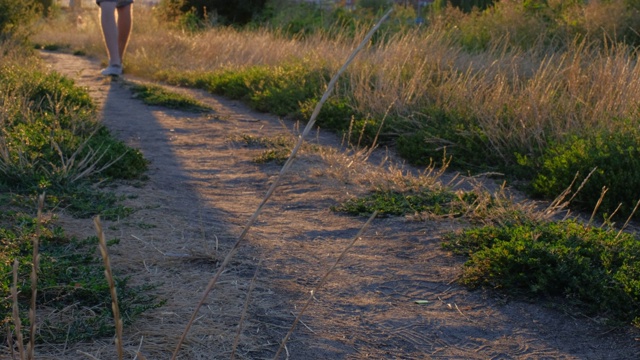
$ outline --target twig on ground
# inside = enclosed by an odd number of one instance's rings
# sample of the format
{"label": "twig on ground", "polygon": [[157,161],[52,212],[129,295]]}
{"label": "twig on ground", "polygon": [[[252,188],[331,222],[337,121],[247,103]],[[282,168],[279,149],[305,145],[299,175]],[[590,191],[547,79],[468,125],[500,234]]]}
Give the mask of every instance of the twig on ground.
{"label": "twig on ground", "polygon": [[251,281],[250,286],[247,292],[243,308],[243,311],[238,325],[238,329],[235,337],[230,358],[232,360],[234,359],[236,350],[238,345],[240,336],[242,331],[243,325],[247,312],[251,294],[255,286],[256,279],[262,264],[263,258],[261,258],[254,273],[254,275]]}
{"label": "twig on ground", "polygon": [[282,342],[274,358],[274,360],[278,358],[283,348],[286,348],[286,343],[293,332],[297,324],[306,310],[309,306],[315,294],[324,284],[329,276],[337,266],[339,262],[343,259],[347,252],[352,248],[355,243],[362,235],[371,222],[376,218],[378,211],[374,211],[372,215],[342,252],[331,267],[327,271],[316,286],[311,292],[311,294],[304,305],[300,312],[297,316],[288,332]]}
{"label": "twig on ground", "polygon": [[[299,322],[306,328],[311,332],[314,334],[316,334],[316,332],[307,325],[301,320]],[[294,312],[293,314],[292,310],[290,313],[295,316],[296,316]]]}
{"label": "twig on ground", "polygon": [[80,350],[77,350],[77,353],[80,354],[84,355],[90,358],[91,359],[95,360],[99,360],[99,359],[92,355],[87,353]]}

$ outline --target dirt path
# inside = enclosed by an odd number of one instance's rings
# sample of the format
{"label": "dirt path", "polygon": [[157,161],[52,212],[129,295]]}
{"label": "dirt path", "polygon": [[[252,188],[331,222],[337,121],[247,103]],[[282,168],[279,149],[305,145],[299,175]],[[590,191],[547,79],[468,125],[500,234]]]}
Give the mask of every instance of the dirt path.
{"label": "dirt path", "polygon": [[[228,139],[240,135],[274,135],[294,126],[271,116],[250,111],[238,103],[192,91],[216,110],[211,114],[197,115],[147,106],[134,98],[122,81],[113,82],[98,76],[99,65],[85,58],[45,52],[43,57],[52,68],[76,80],[79,85],[87,87],[101,108],[104,123],[122,140],[140,149],[151,162],[149,181],[140,186],[121,184],[115,191],[130,196],[126,204],[138,210],[130,217],[106,225],[108,238],[117,237],[122,241],[111,249],[116,272],[131,275],[136,283],[157,283],[159,295],[168,301],[162,308],[150,311],[127,331],[127,351],[133,355],[139,347],[147,359],[167,359],[212,274],[267,190],[280,167],[253,163],[257,150],[236,145]],[[584,318],[577,319],[542,306],[518,302],[509,302],[482,291],[470,292],[454,283],[460,271],[461,261],[440,250],[440,234],[460,225],[446,221],[411,222],[402,218],[378,219],[317,295],[286,349],[292,359],[637,359],[640,352],[637,330],[626,328],[612,331]],[[273,358],[277,345],[288,329],[300,307],[317,281],[363,224],[365,220],[335,214],[328,209],[349,194],[367,190],[361,186],[330,175],[336,164],[328,164],[309,152],[297,162],[258,221],[247,242],[202,309],[180,356],[184,359],[229,359],[245,295],[259,261],[263,257],[240,343],[238,357],[249,359]],[[78,350],[102,360],[115,357],[110,339],[94,343],[40,348],[53,359],[89,358]],[[90,222],[61,216],[61,222],[79,236],[93,234]],[[320,143],[339,143],[331,134],[319,134]],[[417,305],[414,300],[429,300],[427,305]]]}

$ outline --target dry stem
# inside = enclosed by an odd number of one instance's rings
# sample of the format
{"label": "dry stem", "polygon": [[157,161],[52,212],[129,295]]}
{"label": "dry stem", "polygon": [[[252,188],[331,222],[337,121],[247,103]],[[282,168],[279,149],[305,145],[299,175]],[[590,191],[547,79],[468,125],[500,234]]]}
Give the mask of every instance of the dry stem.
{"label": "dry stem", "polygon": [[15,327],[16,336],[19,355],[20,360],[26,359],[23,346],[23,340],[21,323],[19,311],[18,300],[17,284],[18,278],[18,271],[19,263],[17,259],[14,259],[13,268],[13,284],[11,288],[11,292],[13,303],[13,319]]}
{"label": "dry stem", "polygon": [[104,261],[105,270],[105,274],[109,287],[112,300],[112,309],[114,318],[116,333],[116,342],[118,359],[122,360],[124,355],[122,337],[123,339],[123,324],[120,316],[118,302],[117,293],[113,276],[106,242],[99,215],[94,218],[94,223],[99,240],[99,248]]}

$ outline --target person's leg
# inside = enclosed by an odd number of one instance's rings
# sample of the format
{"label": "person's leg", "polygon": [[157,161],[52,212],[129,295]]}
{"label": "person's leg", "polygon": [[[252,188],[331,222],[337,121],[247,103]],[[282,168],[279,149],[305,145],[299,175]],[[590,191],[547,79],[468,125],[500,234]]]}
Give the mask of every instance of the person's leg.
{"label": "person's leg", "polygon": [[129,4],[124,6],[117,8],[118,16],[117,22],[118,40],[118,46],[119,58],[123,62],[125,53],[128,43],[132,27],[133,15],[133,4]]}
{"label": "person's leg", "polygon": [[115,16],[116,2],[102,1],[100,4],[100,14],[101,26],[105,43],[109,58],[109,65],[120,65],[121,61],[118,43],[118,29]]}

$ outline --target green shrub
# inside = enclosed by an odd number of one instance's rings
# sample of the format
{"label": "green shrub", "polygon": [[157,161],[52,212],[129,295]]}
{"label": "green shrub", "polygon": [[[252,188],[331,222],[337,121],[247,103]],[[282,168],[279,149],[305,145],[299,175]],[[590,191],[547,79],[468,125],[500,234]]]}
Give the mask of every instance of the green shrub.
{"label": "green shrub", "polygon": [[483,10],[494,4],[495,0],[449,0],[452,6],[457,7],[466,12],[469,12],[475,8],[478,9]]}
{"label": "green shrub", "polygon": [[583,225],[573,221],[564,221],[556,223],[514,223],[503,226],[490,226],[468,230],[455,234],[450,234],[445,237],[444,247],[460,254],[468,255],[470,259],[466,262],[461,282],[471,287],[486,286],[514,295],[522,295],[530,297],[561,297],[591,315],[596,314],[614,321],[632,322],[640,316],[640,282],[638,278],[640,271],[640,239],[633,235]]}
{"label": "green shrub", "polygon": [[35,20],[37,9],[34,2],[28,1],[4,0],[0,0],[0,42],[20,34],[22,30]]}
{"label": "green shrub", "polygon": [[278,135],[271,137],[257,137],[249,135],[243,135],[236,139],[235,142],[243,144],[244,146],[265,149],[262,153],[253,159],[253,161],[259,164],[274,163],[280,165],[284,164],[289,157],[295,144],[295,140],[293,137],[284,135]]}
{"label": "green shrub", "polygon": [[[349,104],[347,100],[339,97],[330,97],[324,104],[320,111],[316,120],[316,123],[319,127],[340,132],[348,131],[352,119],[363,117],[355,111]],[[319,98],[310,98],[300,103],[298,117],[304,120],[309,120],[319,101]]]}
{"label": "green shrub", "polygon": [[308,35],[318,32],[321,29],[328,28],[327,18],[326,13],[323,8],[314,3],[304,2],[290,4],[276,8],[268,6],[264,21],[268,22],[270,26],[289,35],[301,36]]}
{"label": "green shrub", "polygon": [[[601,194],[603,188],[607,186],[608,190],[599,209],[605,213],[611,214],[621,204],[619,215],[628,217],[640,197],[638,190],[640,186],[640,131],[628,125],[625,129],[614,132],[605,131],[594,135],[588,135],[583,137],[573,136],[560,143],[550,145],[545,151],[536,174],[531,183],[530,190],[533,195],[553,198],[570,186],[577,172],[581,177],[574,185],[572,190],[576,191],[581,181],[593,168],[597,169],[574,199],[573,203],[577,208],[592,212]],[[526,165],[533,166],[534,161],[522,161]]]}

